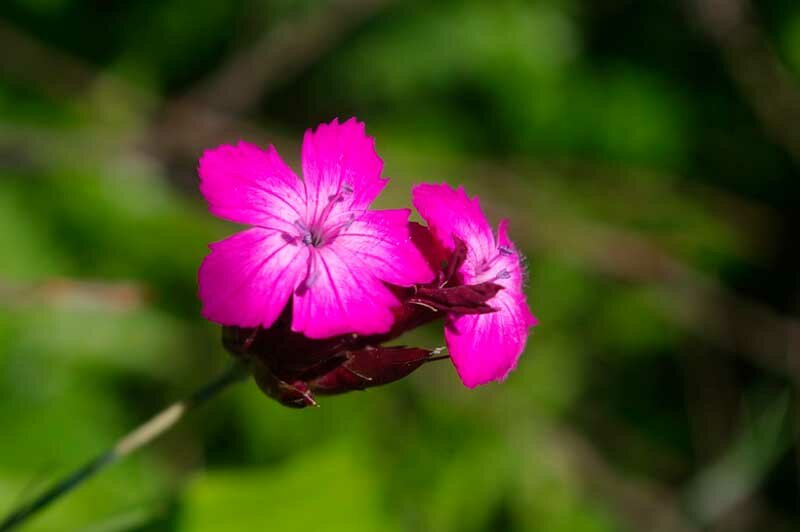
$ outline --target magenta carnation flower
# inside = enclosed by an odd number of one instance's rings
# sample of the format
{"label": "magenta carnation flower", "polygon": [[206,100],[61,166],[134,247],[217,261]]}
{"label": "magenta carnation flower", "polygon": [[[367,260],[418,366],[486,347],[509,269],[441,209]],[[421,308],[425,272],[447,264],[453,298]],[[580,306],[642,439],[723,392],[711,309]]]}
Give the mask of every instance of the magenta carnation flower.
{"label": "magenta carnation flower", "polygon": [[463,383],[469,388],[497,380],[502,380],[515,368],[518,359],[524,349],[529,330],[537,322],[528,307],[523,289],[523,271],[520,255],[507,235],[508,220],[500,221],[496,238],[481,209],[477,198],[470,199],[462,188],[454,189],[448,185],[419,184],[413,188],[413,203],[441,247],[454,258],[460,254],[454,279],[444,279],[445,282],[480,288],[480,294],[491,294],[485,303],[495,311],[481,313],[449,312],[445,336],[450,355]]}
{"label": "magenta carnation flower", "polygon": [[226,145],[205,152],[199,163],[200,187],[213,215],[252,227],[210,246],[211,251],[199,269],[199,294],[206,319],[229,326],[270,328],[292,299],[291,329],[312,338],[323,338],[347,333],[372,334],[388,332],[394,321],[392,309],[401,304],[385,283],[407,286],[430,281],[434,275],[410,239],[408,225],[409,209],[369,210],[369,206],[389,180],[381,178],[382,162],[375,151],[373,138],[366,137],[364,124],[353,119],[341,124],[336,120],[305,133],[302,149],[302,180],[282,161],[273,145],[264,150],[242,141],[234,147]]}

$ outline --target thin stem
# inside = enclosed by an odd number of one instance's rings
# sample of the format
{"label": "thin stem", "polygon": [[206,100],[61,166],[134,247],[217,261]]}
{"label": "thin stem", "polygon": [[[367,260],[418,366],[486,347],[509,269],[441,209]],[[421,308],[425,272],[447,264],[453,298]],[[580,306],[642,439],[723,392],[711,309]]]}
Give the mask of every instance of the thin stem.
{"label": "thin stem", "polygon": [[250,374],[242,363],[235,363],[221,375],[199,388],[183,400],[172,404],[122,438],[110,449],[99,455],[56,483],[33,500],[15,510],[0,523],[0,532],[7,532],[20,525],[26,520],[110,465],[123,458],[157,438],[176,424],[187,412],[211,399],[232,384],[243,380]]}

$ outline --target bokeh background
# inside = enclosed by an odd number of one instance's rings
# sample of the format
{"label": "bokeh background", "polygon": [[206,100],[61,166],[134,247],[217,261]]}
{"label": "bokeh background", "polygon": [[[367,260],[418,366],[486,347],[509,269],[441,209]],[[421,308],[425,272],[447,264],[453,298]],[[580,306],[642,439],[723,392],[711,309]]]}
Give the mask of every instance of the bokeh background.
{"label": "bokeh background", "polygon": [[[408,206],[411,183],[449,181],[480,195],[490,219],[511,218],[511,235],[528,256],[530,302],[540,321],[516,372],[505,382],[467,391],[447,361],[427,366],[402,383],[322,401],[320,409],[288,410],[262,396],[251,381],[230,390],[144,451],[105,472],[30,522],[30,531],[587,531],[788,531],[800,528],[800,417],[796,404],[800,372],[800,214],[800,4],[794,0],[507,0],[392,1],[388,0],[3,0],[0,4],[0,515],[21,503],[162,407],[218,374],[228,362],[216,327],[200,318],[195,273],[208,245],[237,229],[210,216],[197,189],[196,162],[203,149],[242,139],[275,146],[295,166],[304,129],[337,116],[365,119],[392,180],[379,205]],[[408,341],[440,346],[441,332],[431,327]]]}

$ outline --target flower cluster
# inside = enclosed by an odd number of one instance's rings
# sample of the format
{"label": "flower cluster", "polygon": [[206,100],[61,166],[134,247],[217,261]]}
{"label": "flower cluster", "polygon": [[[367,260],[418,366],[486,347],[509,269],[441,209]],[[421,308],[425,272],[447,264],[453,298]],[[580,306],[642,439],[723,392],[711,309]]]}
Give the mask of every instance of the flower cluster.
{"label": "flower cluster", "polygon": [[477,198],[471,200],[462,188],[454,189],[446,184],[419,184],[412,191],[413,205],[428,226],[409,222],[410,209],[374,210],[369,208],[389,180],[380,177],[383,164],[361,122],[351,119],[341,124],[336,120],[305,133],[302,149],[302,180],[286,165],[272,146],[265,150],[244,142],[207,151],[199,162],[200,188],[213,215],[251,227],[215,244],[199,269],[199,293],[205,318],[223,325],[223,343],[229,351],[251,364],[254,377],[264,392],[288,406],[302,407],[316,404],[315,394],[334,394],[388,383],[406,376],[425,363],[439,358],[442,350],[384,345],[408,330],[438,319],[444,319],[447,349],[463,383],[470,387],[505,378],[515,367],[534,321],[524,296],[521,256],[507,235],[507,221],[500,222],[496,237],[482,212]]}

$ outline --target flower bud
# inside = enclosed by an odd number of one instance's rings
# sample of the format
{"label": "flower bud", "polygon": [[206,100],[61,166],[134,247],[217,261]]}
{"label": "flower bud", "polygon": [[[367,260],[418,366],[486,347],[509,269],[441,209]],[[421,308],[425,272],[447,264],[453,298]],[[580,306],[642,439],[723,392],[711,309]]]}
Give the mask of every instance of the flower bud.
{"label": "flower bud", "polygon": [[420,348],[380,346],[380,342],[387,341],[410,328],[436,317],[437,313],[416,305],[406,305],[398,310],[396,327],[387,334],[372,336],[345,335],[323,340],[311,339],[291,331],[287,324],[277,324],[268,329],[229,327],[223,327],[223,344],[229,352],[249,363],[255,380],[262,391],[285,406],[299,408],[318,405],[313,394],[330,395],[365,389],[393,382],[407,376],[433,357],[439,351]]}
{"label": "flower bud", "polygon": [[301,380],[296,380],[289,382],[282,380],[273,373],[268,366],[257,360],[252,361],[251,369],[254,379],[261,390],[268,396],[276,400],[285,406],[293,408],[303,408],[309,406],[318,406],[317,403],[308,387],[307,383]]}
{"label": "flower bud", "polygon": [[406,377],[425,363],[431,360],[431,356],[435,351],[421,348],[403,347],[370,347],[359,350],[346,352],[342,363],[326,373],[313,379],[308,383],[311,390],[317,393],[330,395],[343,393],[355,390],[362,390],[372,387],[390,383]]}

